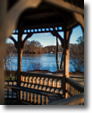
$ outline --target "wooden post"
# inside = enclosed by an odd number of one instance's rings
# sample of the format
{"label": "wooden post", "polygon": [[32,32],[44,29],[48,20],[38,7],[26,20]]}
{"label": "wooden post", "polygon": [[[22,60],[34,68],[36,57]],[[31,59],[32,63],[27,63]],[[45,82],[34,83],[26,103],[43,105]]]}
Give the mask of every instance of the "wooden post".
{"label": "wooden post", "polygon": [[61,59],[60,70],[63,71],[64,69],[64,53],[63,51]]}
{"label": "wooden post", "polygon": [[66,99],[68,95],[65,95],[65,92],[68,87],[66,84],[66,80],[64,79],[69,77],[69,42],[70,36],[72,32],[72,30],[68,31],[67,32],[65,28],[64,35],[64,73],[63,86],[64,90],[63,94],[65,97]]}
{"label": "wooden post", "polygon": [[[21,84],[21,77],[20,72],[22,71],[21,67],[22,61],[23,47],[22,42],[22,28],[21,23],[18,30],[18,40],[17,44],[16,48],[17,46],[18,58],[18,64],[17,77],[17,86],[20,86]],[[17,101],[19,105],[20,102],[20,91],[17,91]]]}
{"label": "wooden post", "polygon": [[57,70],[58,72],[60,70],[59,61],[59,46],[58,37],[56,37],[56,58]]}

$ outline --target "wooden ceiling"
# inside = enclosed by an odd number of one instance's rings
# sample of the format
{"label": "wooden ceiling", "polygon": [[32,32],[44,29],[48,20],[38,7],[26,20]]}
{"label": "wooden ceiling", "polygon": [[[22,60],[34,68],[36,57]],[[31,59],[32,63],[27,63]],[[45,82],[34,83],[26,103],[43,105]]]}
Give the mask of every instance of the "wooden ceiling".
{"label": "wooden ceiling", "polygon": [[[58,7],[55,5],[45,2],[45,0],[43,0],[43,2],[36,8],[31,8],[24,11],[20,16],[19,20],[17,24],[17,30],[21,23],[23,29],[27,29],[36,28],[36,29],[41,28],[53,27],[62,26],[63,30],[66,25],[67,30],[68,29],[70,29],[78,24],[75,19],[72,13],[73,12],[70,12],[62,8]],[[76,0],[78,1],[72,0],[66,0],[64,1],[69,2],[78,6],[84,8],[83,5],[84,7],[84,0]],[[9,9],[19,0],[8,0],[9,3],[8,8]]]}
{"label": "wooden ceiling", "polygon": [[44,28],[48,27],[63,26],[61,27],[65,26],[66,22],[67,22],[67,26],[71,26],[69,25],[76,23],[74,18],[73,15],[69,12],[59,8],[51,4],[45,3],[46,2],[42,2],[39,6],[40,7],[28,9],[21,14],[18,24],[19,26],[21,22],[22,24],[24,28],[24,29],[31,28],[41,28],[39,27]]}

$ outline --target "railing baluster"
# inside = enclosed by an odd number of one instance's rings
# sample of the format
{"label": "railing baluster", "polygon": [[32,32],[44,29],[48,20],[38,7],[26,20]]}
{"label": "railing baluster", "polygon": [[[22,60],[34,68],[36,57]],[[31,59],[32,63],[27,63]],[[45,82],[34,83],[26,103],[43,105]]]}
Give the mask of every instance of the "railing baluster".
{"label": "railing baluster", "polygon": [[29,102],[29,92],[27,92],[27,102]]}
{"label": "railing baluster", "polygon": [[26,92],[24,90],[24,102],[26,99]]}
{"label": "railing baluster", "polygon": [[38,93],[38,106],[40,103],[40,95]]}
{"label": "railing baluster", "polygon": [[48,96],[46,96],[46,105],[48,105]]}
{"label": "railing baluster", "polygon": [[30,97],[31,104],[33,101],[33,94],[31,92]]}
{"label": "railing baluster", "polygon": [[34,94],[34,104],[36,104],[36,94]]}
{"label": "railing baluster", "polygon": [[44,96],[42,94],[42,105],[44,105]]}
{"label": "railing baluster", "polygon": [[20,91],[20,100],[22,100],[22,91]]}

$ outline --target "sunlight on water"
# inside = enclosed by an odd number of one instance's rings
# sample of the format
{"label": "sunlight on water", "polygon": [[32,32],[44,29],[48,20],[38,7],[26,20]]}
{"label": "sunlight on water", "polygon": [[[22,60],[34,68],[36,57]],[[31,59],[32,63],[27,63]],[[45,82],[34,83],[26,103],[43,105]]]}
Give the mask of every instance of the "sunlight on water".
{"label": "sunlight on water", "polygon": [[[56,54],[54,53],[47,53],[43,54],[31,54],[25,55],[24,53],[22,60],[22,70],[25,71],[37,69],[44,70],[48,70],[52,72],[56,71],[57,70],[56,61]],[[13,71],[12,70],[16,71],[17,69],[17,54],[15,54],[12,58],[10,62],[10,65],[8,65],[9,69],[9,70]],[[72,65],[70,63],[69,67],[69,71],[75,71]],[[61,62],[61,58],[62,54],[60,54],[59,57],[60,62]]]}

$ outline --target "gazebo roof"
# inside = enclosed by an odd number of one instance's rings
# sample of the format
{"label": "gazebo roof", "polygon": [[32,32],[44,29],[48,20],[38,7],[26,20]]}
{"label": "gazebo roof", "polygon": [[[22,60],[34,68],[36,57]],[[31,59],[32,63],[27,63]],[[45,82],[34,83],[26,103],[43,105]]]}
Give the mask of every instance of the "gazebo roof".
{"label": "gazebo roof", "polygon": [[19,23],[22,21],[23,27],[26,28],[37,28],[41,27],[42,28],[58,26],[64,26],[64,25],[67,21],[67,27],[68,27],[72,24],[74,24],[75,26],[76,22],[72,14],[69,12],[59,8],[51,4],[46,3],[42,2],[44,3],[41,3],[38,7],[34,9],[35,8],[31,9],[28,9],[22,14],[20,18]]}
{"label": "gazebo roof", "polygon": [[[66,8],[60,7],[57,5],[50,2],[51,0],[48,3],[48,0],[43,0],[40,5],[36,8],[31,8],[27,9],[22,13],[18,22],[17,28],[19,24],[20,25],[21,22],[22,24],[22,28],[25,29],[33,29],[44,28],[53,27],[53,28],[58,26],[62,26],[62,27],[62,31],[64,27],[63,26],[66,26],[67,29],[72,29],[70,28],[74,27],[78,25],[78,23],[75,18],[72,11],[67,10]],[[84,9],[84,0],[61,0],[64,1],[67,3],[69,3],[82,9]],[[8,9],[9,9],[19,0],[12,0],[14,1],[8,0],[9,1],[8,4]]]}

